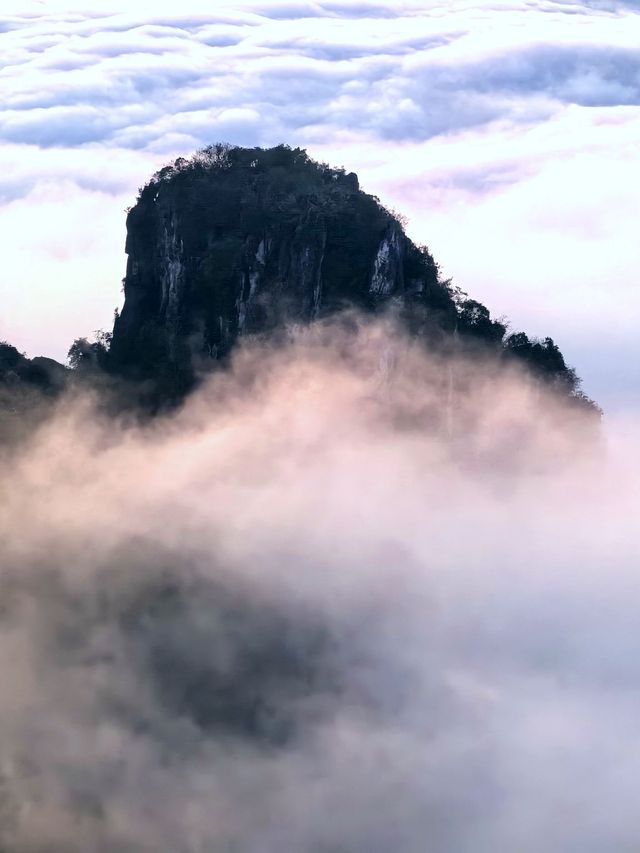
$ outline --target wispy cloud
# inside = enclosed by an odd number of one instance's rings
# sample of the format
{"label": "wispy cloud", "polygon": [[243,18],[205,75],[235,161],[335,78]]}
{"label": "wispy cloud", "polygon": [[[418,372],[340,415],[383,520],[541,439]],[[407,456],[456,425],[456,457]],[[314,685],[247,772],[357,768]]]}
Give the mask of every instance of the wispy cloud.
{"label": "wispy cloud", "polygon": [[[538,11],[516,5],[464,11],[454,5],[446,16],[431,7],[346,4],[268,5],[247,7],[244,18],[230,25],[223,9],[208,16],[119,15],[75,21],[52,17],[12,19],[3,73],[6,91],[4,121],[0,134],[14,142],[17,132],[14,110],[50,109],[50,132],[43,132],[39,115],[32,140],[45,144],[76,145],[97,139],[112,142],[116,127],[128,122],[142,102],[164,116],[169,110],[176,124],[188,119],[193,92],[205,91],[211,111],[234,98],[236,107],[250,101],[267,104],[273,115],[272,130],[284,137],[302,133],[324,116],[324,125],[337,130],[344,127],[394,139],[425,138],[462,127],[483,125],[499,117],[519,122],[539,115],[539,100],[546,97],[548,115],[566,104],[595,106],[639,103],[639,65],[634,48],[640,28],[640,17],[629,14],[622,28],[618,17],[589,15],[583,5],[579,28],[560,11]],[[76,130],[66,134],[54,110],[60,106],[93,108],[108,105],[111,117],[98,125],[88,118],[86,138]],[[193,137],[200,144],[209,140],[209,124]],[[163,132],[149,124],[149,145]],[[355,16],[367,21],[363,27],[346,25]],[[313,35],[309,35],[308,15],[314,15]],[[300,109],[305,90],[308,109]]]}
{"label": "wispy cloud", "polygon": [[452,365],[478,392],[458,390],[454,410],[465,428],[448,442],[423,427],[442,400],[442,365],[384,326],[350,327],[346,337],[339,325],[301,334],[288,347],[237,351],[234,370],[219,373],[176,417],[146,428],[119,429],[84,401],[66,401],[29,448],[0,462],[3,479],[12,484],[0,506],[0,558],[4,590],[0,614],[1,844],[8,851],[193,851],[404,853],[484,853],[595,853],[633,850],[637,840],[637,714],[640,649],[637,626],[636,512],[638,461],[630,443],[611,456],[579,457],[580,436],[551,400],[515,377],[486,373],[481,363]]}

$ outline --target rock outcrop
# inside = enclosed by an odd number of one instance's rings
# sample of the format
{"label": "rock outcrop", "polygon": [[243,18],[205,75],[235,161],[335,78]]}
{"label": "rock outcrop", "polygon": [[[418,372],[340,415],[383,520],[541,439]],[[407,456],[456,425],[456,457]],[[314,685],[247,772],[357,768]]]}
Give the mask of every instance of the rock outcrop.
{"label": "rock outcrop", "polygon": [[451,326],[456,313],[451,294],[439,279],[437,266],[426,248],[413,245],[398,221],[375,197],[360,191],[357,176],[311,161],[304,152],[281,146],[270,150],[216,147],[189,161],[181,161],[159,172],[143,190],[128,216],[126,250],[128,255],[123,312],[116,320],[110,358],[115,370],[141,378],[172,374],[179,385],[189,383],[191,366],[204,360],[224,358],[240,335],[266,332],[286,321],[306,323],[350,305],[371,312],[393,300],[418,307],[440,327]]}
{"label": "rock outcrop", "polygon": [[484,346],[504,360],[516,359],[541,380],[589,407],[597,408],[579,391],[579,382],[552,339],[530,340],[523,332],[506,336],[506,325],[492,318],[487,308],[440,279],[438,267],[427,248],[415,245],[405,234],[399,217],[360,189],[357,176],[311,160],[303,150],[280,146],[270,149],[247,149],[218,144],[160,170],[140,192],[139,198],[128,214],[126,250],[128,255],[123,311],[116,319],[106,366],[110,373],[143,382],[160,405],[183,398],[200,372],[225,358],[241,335],[272,333],[287,323],[308,323],[350,306],[370,313],[394,307],[412,334],[420,336],[429,347],[452,346],[458,352]]}

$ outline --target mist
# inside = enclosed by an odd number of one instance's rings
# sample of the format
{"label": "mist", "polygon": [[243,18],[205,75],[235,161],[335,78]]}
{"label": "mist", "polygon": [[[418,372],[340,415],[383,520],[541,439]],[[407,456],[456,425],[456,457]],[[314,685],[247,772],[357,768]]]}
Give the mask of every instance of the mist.
{"label": "mist", "polygon": [[157,851],[271,853],[512,853],[595,853],[638,850],[635,792],[640,780],[637,710],[640,682],[636,526],[638,461],[626,430],[617,441],[526,376],[489,361],[431,356],[392,325],[350,318],[290,333],[286,341],[243,343],[228,368],[213,374],[179,411],[146,424],[105,415],[99,401],[87,393],[70,394],[31,439],[0,462],[0,848],[7,853]]}

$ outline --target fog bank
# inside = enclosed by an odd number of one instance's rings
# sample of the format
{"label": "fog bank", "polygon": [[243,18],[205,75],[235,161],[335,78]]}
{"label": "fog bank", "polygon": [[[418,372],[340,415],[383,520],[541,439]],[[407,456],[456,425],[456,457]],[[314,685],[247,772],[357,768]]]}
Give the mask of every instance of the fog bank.
{"label": "fog bank", "polygon": [[388,325],[366,325],[349,321],[296,333],[279,347],[248,344],[177,413],[144,427],[106,419],[89,398],[68,399],[21,453],[2,462],[0,493],[0,847],[8,853],[75,851],[241,851],[245,853],[497,853],[636,851],[639,839],[633,797],[640,778],[637,732],[640,644],[636,628],[637,552],[634,533],[638,466],[626,432],[614,447],[538,385],[489,363],[435,360]]}

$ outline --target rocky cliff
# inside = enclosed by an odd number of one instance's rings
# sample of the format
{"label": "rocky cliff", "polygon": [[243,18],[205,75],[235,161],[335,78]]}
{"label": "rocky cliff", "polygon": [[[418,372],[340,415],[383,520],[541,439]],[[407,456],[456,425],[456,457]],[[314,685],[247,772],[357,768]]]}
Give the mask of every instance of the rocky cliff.
{"label": "rocky cliff", "polygon": [[578,380],[551,339],[531,340],[522,332],[505,338],[506,326],[491,317],[487,308],[439,279],[438,266],[426,247],[416,246],[405,234],[399,217],[360,189],[357,176],[311,160],[304,151],[281,145],[271,149],[248,149],[218,144],[160,170],[142,189],[127,218],[125,301],[121,315],[116,317],[108,360],[109,372],[145,382],[156,389],[158,401],[178,399],[191,387],[198,372],[226,357],[240,335],[274,332],[285,323],[306,323],[352,306],[368,313],[394,307],[412,331],[434,348],[455,338],[457,347],[491,347],[501,358],[518,360],[543,379],[583,403]]}
{"label": "rocky cliff", "polygon": [[143,190],[127,218],[125,305],[115,324],[110,359],[117,370],[139,377],[156,375],[159,369],[179,374],[179,381],[188,383],[190,366],[204,359],[220,359],[228,353],[240,334],[265,332],[285,322],[307,322],[350,305],[371,312],[392,300],[419,308],[441,328],[453,325],[456,309],[447,287],[439,281],[437,266],[427,249],[413,244],[404,233],[400,222],[372,196],[360,191],[357,176],[314,162],[302,151],[281,146],[268,150],[216,146],[189,160],[161,170]]}

